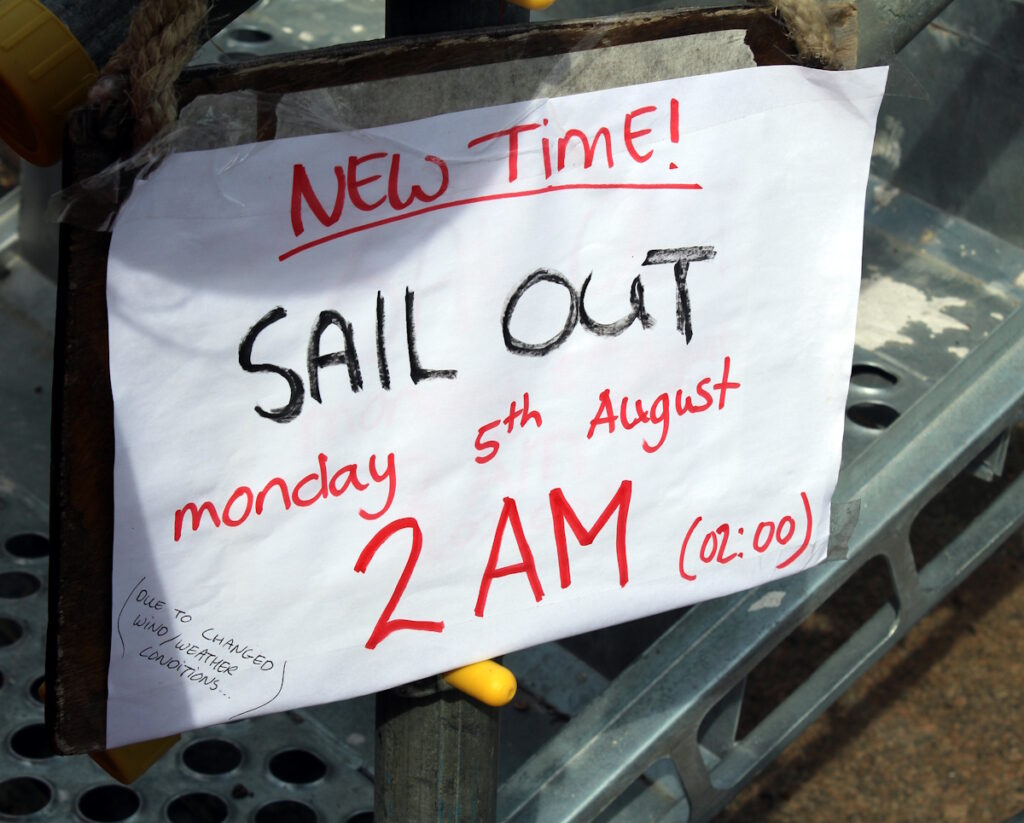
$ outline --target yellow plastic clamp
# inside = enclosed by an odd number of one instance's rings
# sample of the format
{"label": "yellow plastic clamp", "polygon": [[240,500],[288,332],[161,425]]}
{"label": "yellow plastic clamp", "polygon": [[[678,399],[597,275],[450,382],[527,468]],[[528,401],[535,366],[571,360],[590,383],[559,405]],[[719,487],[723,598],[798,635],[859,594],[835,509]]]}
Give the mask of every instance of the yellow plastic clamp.
{"label": "yellow plastic clamp", "polygon": [[[130,784],[143,774],[165,754],[180,738],[180,733],[173,736],[90,753],[89,757],[114,778],[123,784]],[[40,699],[45,703],[46,693],[45,683],[41,683],[38,692]]]}
{"label": "yellow plastic clamp", "polygon": [[495,707],[504,706],[514,698],[517,688],[516,678],[510,670],[492,660],[487,660],[450,671],[443,675],[443,679],[451,686],[473,697],[487,705]]}
{"label": "yellow plastic clamp", "polygon": [[143,774],[153,765],[176,743],[180,740],[180,734],[168,737],[146,741],[97,752],[90,753],[90,757],[111,776],[123,784],[131,784]]}
{"label": "yellow plastic clamp", "polygon": [[66,26],[38,0],[0,0],[0,137],[25,159],[37,165],[48,165],[60,158],[64,123],[69,111],[82,102],[98,75],[96,67],[89,55]]}
{"label": "yellow plastic clamp", "polygon": [[547,8],[553,4],[556,0],[510,0],[513,4],[532,10],[542,10]]}

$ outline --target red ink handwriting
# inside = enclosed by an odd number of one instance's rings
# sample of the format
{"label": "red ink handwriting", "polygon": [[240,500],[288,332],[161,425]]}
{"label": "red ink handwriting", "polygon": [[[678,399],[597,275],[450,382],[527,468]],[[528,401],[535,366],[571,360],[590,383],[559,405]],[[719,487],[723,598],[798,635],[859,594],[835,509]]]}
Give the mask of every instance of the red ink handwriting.
{"label": "red ink handwriting", "polygon": [[[321,452],[317,459],[318,467],[316,471],[306,474],[290,483],[283,477],[273,477],[257,491],[247,485],[240,485],[230,494],[221,509],[208,500],[197,503],[189,501],[174,513],[173,531],[174,541],[180,541],[188,514],[192,532],[198,531],[205,517],[214,528],[240,526],[252,516],[262,516],[265,507],[279,500],[283,510],[288,511],[293,505],[299,508],[309,507],[321,501],[342,496],[350,488],[363,493],[371,484],[360,479],[357,464],[347,464],[332,472],[328,470],[329,457]],[[387,494],[383,507],[376,511],[359,510],[359,516],[367,520],[378,519],[388,511],[395,497],[397,478],[394,453],[389,453],[382,470],[375,455],[369,456],[366,479],[376,484],[386,484]]]}
{"label": "red ink handwriting", "polygon": [[393,535],[405,529],[412,530],[412,540],[409,555],[392,595],[381,614],[365,646],[371,650],[392,633],[401,630],[425,631],[439,633],[444,629],[444,621],[432,621],[401,619],[391,619],[393,614],[408,585],[422,549],[423,535],[416,518],[406,517],[392,522],[378,532],[364,548],[357,559],[354,570],[359,573],[365,573],[377,550]]}
{"label": "red ink handwriting", "polygon": [[[613,515],[617,511],[615,537],[620,586],[624,587],[628,582],[626,538],[628,514],[633,482],[624,479],[615,494],[591,528],[587,529],[582,523],[560,488],[553,488],[548,494],[561,588],[565,589],[571,585],[571,579],[566,531],[567,523],[581,546],[590,546]],[[544,595],[531,547],[526,537],[515,499],[506,496],[498,521],[490,553],[481,580],[474,612],[479,617],[483,617],[492,582],[496,579],[516,574],[525,574],[535,601],[540,602]],[[505,530],[511,526],[519,556],[519,562],[499,567],[498,563]]]}
{"label": "red ink handwriting", "polygon": [[[678,570],[682,579],[694,583],[701,568],[730,564],[745,557],[769,554],[779,571],[793,564],[809,548],[814,526],[808,494],[800,491],[801,513],[764,519],[751,529],[725,522],[711,528],[703,515],[695,517],[686,531],[679,553]],[[570,565],[569,531],[580,548],[591,546],[615,518],[614,530],[603,545],[613,539],[620,589],[629,583],[627,536],[633,482],[627,479],[622,481],[590,527],[586,525],[590,518],[580,519],[581,502],[572,505],[561,487],[552,488],[548,494],[551,519],[551,537],[557,562],[560,588],[569,590],[573,582]],[[535,605],[546,597],[535,555],[536,533],[529,539],[515,497],[505,496],[501,504],[473,610],[477,618],[485,618],[488,599],[495,581],[522,576],[524,580],[508,583],[515,598],[530,597]],[[408,555],[392,593],[376,621],[364,646],[371,651],[397,631],[444,632],[445,621],[399,618],[394,616],[413,576],[424,546],[424,536],[416,517],[402,517],[381,528],[360,552],[353,571],[364,575],[380,548],[399,533],[408,530],[410,539]],[[596,507],[584,507],[592,515]]]}
{"label": "red ink handwriting", "polygon": [[480,427],[475,442],[475,449],[481,453],[474,458],[476,462],[482,464],[487,463],[497,455],[500,447],[499,442],[493,439],[483,440],[483,436],[500,425],[504,424],[508,435],[512,433],[518,420],[519,428],[525,428],[528,421],[534,423],[537,428],[541,427],[543,421],[540,413],[530,408],[530,402],[529,393],[524,393],[522,409],[517,406],[517,402],[513,400],[510,405],[508,415],[503,419],[496,419]]}
{"label": "red ink handwriting", "polygon": [[[450,187],[452,173],[446,161],[432,153],[412,160],[399,153],[374,152],[363,155],[350,155],[314,183],[305,163],[293,163],[290,208],[291,228],[296,238],[307,232],[306,219],[311,215],[324,229],[340,223],[347,202],[359,213],[392,212],[378,219],[352,225],[300,244],[278,256],[280,261],[332,240],[439,210],[511,198],[528,197],[570,190],[700,190],[700,184],[663,181],[640,183],[578,180],[523,190],[495,191],[444,202],[443,197]],[[617,168],[617,160],[643,165],[651,160],[659,140],[653,127],[667,122],[670,143],[679,143],[679,100],[670,99],[666,118],[657,115],[666,108],[648,104],[627,112],[610,125],[599,125],[588,131],[573,127],[558,132],[546,118],[469,138],[466,149],[489,160],[506,163],[508,184],[519,181],[524,160],[539,158],[541,166],[523,175],[535,180],[542,171],[545,182],[563,172],[606,172]],[[670,171],[678,168],[677,162],[667,162]]]}
{"label": "red ink handwriting", "polygon": [[[294,163],[290,211],[292,228],[296,237],[304,233],[303,204],[307,207],[322,226],[327,227],[336,224],[341,218],[346,200],[360,211],[371,212],[387,202],[391,209],[401,212],[415,202],[429,203],[441,197],[449,186],[449,170],[445,161],[433,155],[425,155],[426,174],[438,178],[435,190],[429,194],[418,184],[411,184],[406,199],[400,193],[400,171],[403,157],[398,153],[389,156],[382,151],[362,156],[348,156],[346,166],[336,164],[333,169],[335,180],[333,204],[329,212],[315,191],[304,164]],[[361,175],[361,166],[368,166],[371,171],[377,169],[382,173]],[[381,160],[387,162],[387,183],[376,185],[383,178],[384,164]],[[373,194],[365,195],[362,191],[369,187]],[[371,202],[366,198],[376,196]]]}
{"label": "red ink handwriting", "polygon": [[[696,517],[688,529],[682,542],[679,558],[679,575],[687,581],[696,581],[697,559],[704,565],[725,565],[744,557],[744,549],[761,555],[775,547],[784,548],[792,543],[797,534],[797,518],[787,514],[779,518],[760,521],[754,529],[752,537],[748,528],[722,523],[712,529],[702,525],[703,516]],[[802,555],[809,545],[813,530],[813,518],[807,494],[802,491],[800,495],[803,510],[804,528],[803,540],[798,547],[776,565],[776,569],[784,569]],[[696,559],[692,559],[695,538],[701,540]],[[732,551],[730,547],[731,535],[735,532],[737,538],[732,541]],[[687,571],[688,552],[690,559],[690,571]],[[735,548],[742,541],[743,548]]]}
{"label": "red ink handwriting", "polygon": [[721,410],[725,408],[728,391],[742,387],[740,383],[730,379],[731,360],[727,355],[723,362],[722,375],[720,381],[712,383],[713,377],[705,377],[697,382],[694,392],[698,400],[680,388],[674,392],[674,397],[667,392],[660,393],[645,409],[643,401],[637,398],[631,402],[629,397],[624,395],[617,406],[613,403],[609,389],[603,390],[599,396],[598,408],[590,421],[586,439],[591,439],[601,426],[607,427],[608,434],[614,434],[617,424],[627,431],[642,424],[653,425],[658,433],[657,439],[652,442],[645,436],[641,443],[643,450],[648,453],[655,453],[666,441],[673,415],[679,417],[689,414],[697,414],[714,409]]}
{"label": "red ink handwriting", "polygon": [[[645,163],[653,157],[654,149],[650,143],[637,145],[654,132],[652,128],[637,127],[640,122],[652,123],[651,117],[659,110],[657,105],[646,105],[625,113],[619,122],[611,126],[597,126],[590,134],[578,128],[568,128],[560,134],[549,134],[549,121],[546,117],[539,122],[524,123],[473,138],[467,144],[467,149],[496,148],[507,162],[507,182],[513,183],[520,177],[520,159],[541,157],[545,179],[551,178],[553,174],[577,166],[588,171],[599,158],[604,169],[612,169],[622,152],[637,164]],[[671,142],[678,142],[679,130],[679,106],[677,100],[671,98],[669,109],[669,134]]]}

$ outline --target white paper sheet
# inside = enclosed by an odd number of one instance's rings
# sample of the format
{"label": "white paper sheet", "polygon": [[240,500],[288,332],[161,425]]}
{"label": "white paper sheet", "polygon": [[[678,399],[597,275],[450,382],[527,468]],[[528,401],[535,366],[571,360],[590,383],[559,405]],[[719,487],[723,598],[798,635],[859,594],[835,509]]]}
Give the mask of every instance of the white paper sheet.
{"label": "white paper sheet", "polygon": [[107,728],[109,747],[238,718],[356,696],[538,643],[729,593],[804,569],[824,559],[831,498],[837,477],[859,281],[864,189],[885,68],[839,73],[771,66],[471,111],[371,130],[171,156],[135,189],[116,222],[109,258],[108,297],[116,438],[113,621]]}

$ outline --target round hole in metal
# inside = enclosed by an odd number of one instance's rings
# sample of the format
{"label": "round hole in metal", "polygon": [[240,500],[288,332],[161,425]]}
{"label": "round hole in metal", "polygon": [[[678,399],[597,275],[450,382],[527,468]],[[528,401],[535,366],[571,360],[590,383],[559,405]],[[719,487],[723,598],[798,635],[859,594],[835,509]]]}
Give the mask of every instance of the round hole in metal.
{"label": "round hole in metal", "polygon": [[20,598],[28,596],[38,591],[41,586],[41,582],[36,576],[25,572],[15,571],[0,574],[0,598]]}
{"label": "round hole in metal", "polygon": [[5,541],[5,549],[11,555],[18,558],[31,559],[43,558],[49,555],[50,547],[49,540],[46,536],[35,533],[20,533],[12,536]]}
{"label": "round hole in metal", "polygon": [[867,364],[854,364],[851,373],[851,383],[867,388],[888,388],[897,384],[898,380],[897,376],[880,367]]}
{"label": "round hole in metal", "polygon": [[25,726],[17,730],[10,739],[10,747],[18,756],[32,760],[44,760],[54,756],[45,725],[41,723],[36,723]]}
{"label": "round hole in metal", "polygon": [[29,694],[34,700],[40,703],[44,702],[40,689],[45,681],[45,676],[41,676],[33,680],[29,687]]}
{"label": "round hole in metal", "polygon": [[279,800],[264,805],[255,814],[254,823],[315,823],[318,819],[316,812],[311,808],[303,803],[291,800]]}
{"label": "round hole in metal", "polygon": [[316,754],[300,749],[290,749],[274,754],[269,763],[269,770],[275,777],[284,782],[294,784],[305,784],[312,783],[323,778],[327,770],[326,764]]}
{"label": "round hole in metal", "polygon": [[881,403],[860,403],[848,408],[846,415],[851,421],[864,428],[875,430],[880,430],[889,427],[899,416],[899,412],[887,404]]}
{"label": "round hole in metal", "polygon": [[346,819],[345,823],[374,823],[374,813],[371,811],[363,811],[361,812],[357,812]]}
{"label": "round hole in metal", "polygon": [[172,823],[220,823],[227,818],[229,810],[226,802],[218,796],[204,792],[194,792],[180,796],[171,801],[166,810],[166,819]]}
{"label": "round hole in metal", "polygon": [[273,35],[265,30],[254,27],[237,27],[229,29],[228,34],[229,38],[237,42],[248,43],[264,43],[273,39]]}
{"label": "round hole in metal", "polygon": [[211,775],[217,775],[229,773],[238,767],[242,760],[242,752],[235,744],[225,740],[211,738],[194,742],[185,749],[182,756],[185,766],[191,770],[200,774]]}
{"label": "round hole in metal", "polygon": [[113,784],[94,787],[81,795],[78,801],[78,812],[89,821],[96,823],[115,823],[129,819],[137,812],[141,804],[139,796],[131,788]]}
{"label": "round hole in metal", "polygon": [[45,807],[49,802],[52,796],[52,791],[49,785],[41,780],[31,777],[17,777],[0,782],[0,814],[8,815],[12,817],[27,816]]}
{"label": "round hole in metal", "polygon": [[0,617],[0,648],[10,645],[17,641],[22,635],[22,629],[20,624],[12,619]]}

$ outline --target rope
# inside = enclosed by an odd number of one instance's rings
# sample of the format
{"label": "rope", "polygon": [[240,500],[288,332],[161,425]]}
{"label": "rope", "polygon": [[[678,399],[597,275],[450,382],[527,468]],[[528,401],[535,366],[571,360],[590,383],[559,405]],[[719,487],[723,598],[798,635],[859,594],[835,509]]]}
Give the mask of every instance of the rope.
{"label": "rope", "polygon": [[206,19],[207,0],[142,0],[133,14],[125,41],[118,47],[102,71],[100,85],[112,89],[120,87],[116,75],[127,75],[128,84],[126,90],[134,121],[133,141],[136,148],[145,144],[163,128],[177,119],[177,105],[174,84],[181,71],[195,53],[197,46],[197,34]]}
{"label": "rope", "polygon": [[825,66],[835,66],[837,62],[836,47],[829,21],[823,8],[817,0],[772,0],[776,11],[787,25],[792,39],[801,57],[812,57]]}

